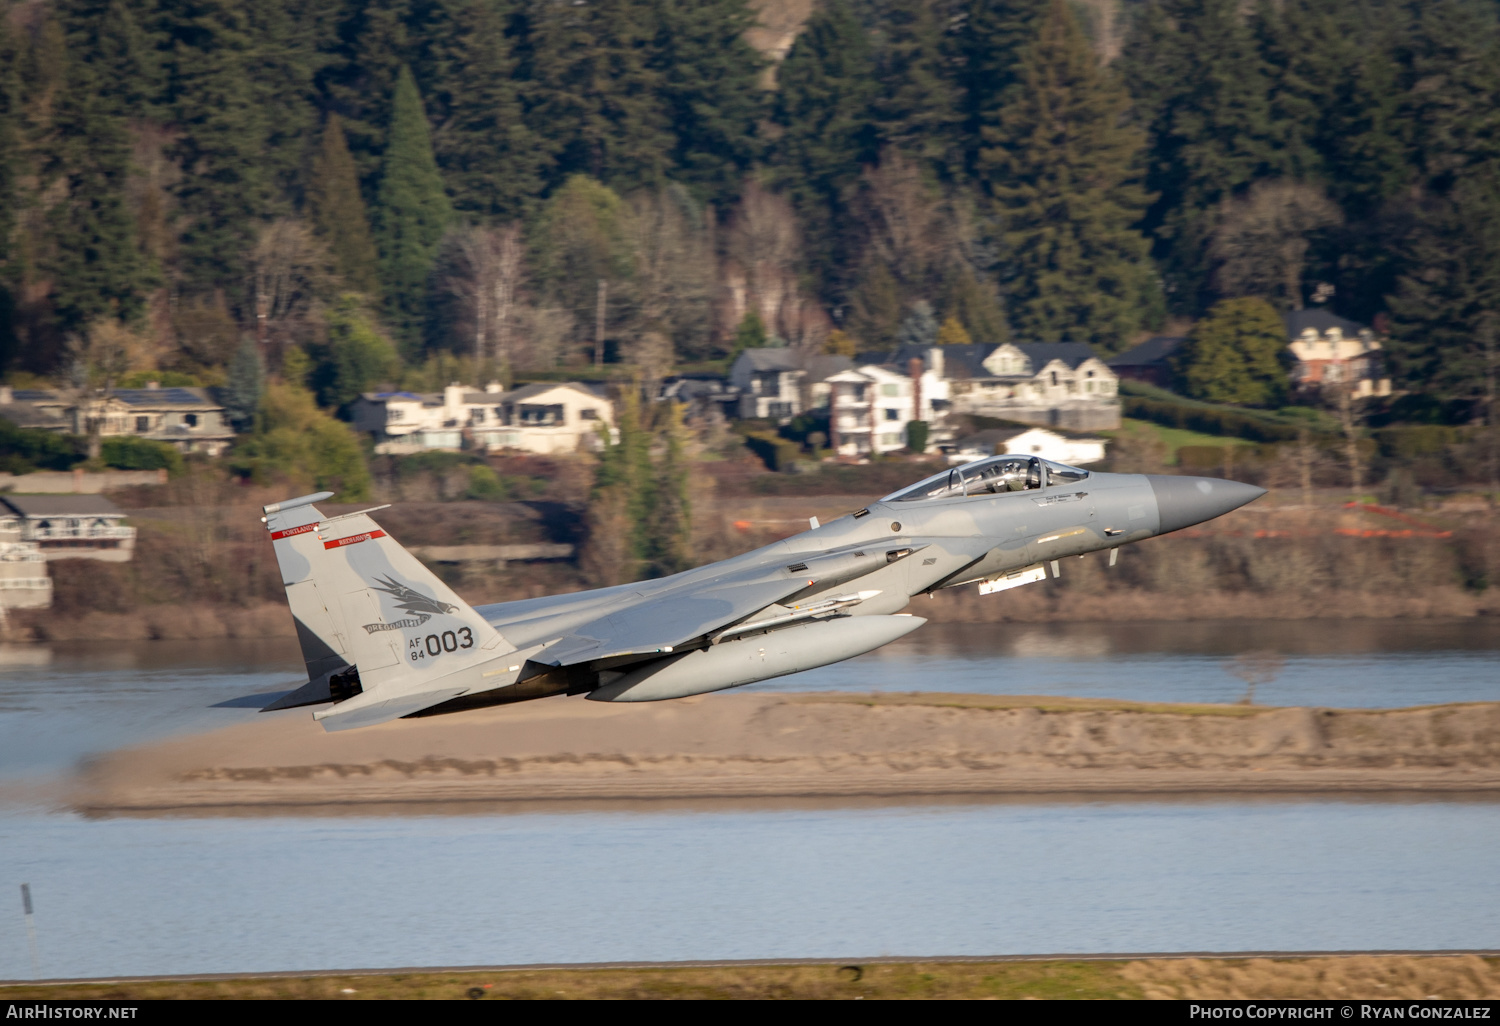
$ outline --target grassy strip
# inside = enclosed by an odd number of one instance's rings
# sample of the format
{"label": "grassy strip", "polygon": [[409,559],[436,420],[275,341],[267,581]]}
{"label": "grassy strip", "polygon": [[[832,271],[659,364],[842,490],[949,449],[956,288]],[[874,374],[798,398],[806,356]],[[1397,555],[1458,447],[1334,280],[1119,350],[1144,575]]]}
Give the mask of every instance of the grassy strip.
{"label": "grassy strip", "polygon": [[897,963],[857,966],[823,964],[447,971],[182,981],[164,980],[0,987],[0,1000],[321,999],[933,999],[1131,999],[1146,998],[1419,999],[1431,997],[1478,1000],[1500,998],[1500,959],[1470,955],[1349,955],[1343,956],[1262,958],[1209,958]]}
{"label": "grassy strip", "polygon": [[478,988],[483,998],[526,999],[667,999],[1038,998],[1141,998],[1141,987],[1122,978],[1123,962],[1058,962],[882,964],[851,969],[836,965],[741,966],[627,969],[567,969],[292,978],[178,981],[0,988],[0,999],[208,999],[226,998],[387,999],[457,999]]}

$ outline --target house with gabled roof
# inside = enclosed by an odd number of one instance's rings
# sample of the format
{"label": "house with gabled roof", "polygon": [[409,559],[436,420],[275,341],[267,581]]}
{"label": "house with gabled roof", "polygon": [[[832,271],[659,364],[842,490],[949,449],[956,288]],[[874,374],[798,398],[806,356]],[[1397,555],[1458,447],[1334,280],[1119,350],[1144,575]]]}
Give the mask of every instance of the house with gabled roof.
{"label": "house with gabled roof", "polygon": [[102,438],[130,436],[169,444],[185,453],[200,453],[218,457],[234,439],[234,433],[225,416],[225,408],[212,397],[207,389],[192,387],[158,387],[154,383],[138,389],[118,388],[82,398],[62,390],[0,388],[0,416],[22,427],[79,435],[88,435],[90,422],[97,420]]}
{"label": "house with gabled roof", "polygon": [[1319,307],[1287,312],[1283,316],[1293,363],[1290,374],[1294,389],[1315,390],[1330,384],[1347,383],[1354,398],[1391,395],[1391,381],[1385,372],[1382,346],[1371,329]]}
{"label": "house with gabled roof", "polygon": [[20,540],[35,546],[44,560],[84,558],[115,562],[129,561],[133,555],[136,529],[124,524],[125,512],[102,495],[78,494],[21,495],[0,493],[0,532],[19,532]]}
{"label": "house with gabled roof", "polygon": [[1117,374],[1086,345],[1079,343],[1009,343],[927,347],[907,346],[899,348],[885,361],[900,367],[917,358],[946,382],[951,411],[1077,431],[1108,430],[1121,426]]}
{"label": "house with gabled roof", "polygon": [[577,382],[541,382],[506,391],[493,381],[480,392],[454,383],[440,393],[386,392],[364,394],[351,403],[350,414],[355,429],[373,434],[378,454],[407,454],[430,450],[494,450],[513,449],[538,453],[560,453],[598,446],[600,428],[613,433],[613,403],[601,389]]}

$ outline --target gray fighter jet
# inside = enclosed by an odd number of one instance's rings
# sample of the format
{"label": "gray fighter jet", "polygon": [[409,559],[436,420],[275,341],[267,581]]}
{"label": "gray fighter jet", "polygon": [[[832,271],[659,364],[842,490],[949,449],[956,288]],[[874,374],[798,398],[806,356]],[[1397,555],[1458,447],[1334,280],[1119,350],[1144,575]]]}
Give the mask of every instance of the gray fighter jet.
{"label": "gray fighter jet", "polygon": [[375,523],[368,510],[327,518],[313,505],[332,496],[326,491],[263,507],[307,666],[308,683],[265,708],[326,705],[312,714],[328,731],[563,694],[610,702],[654,701],[712,692],[838,662],[880,647],[921,627],[926,619],[901,612],[916,595],[973,584],[985,595],[1041,580],[1065,558],[1108,549],[1114,566],[1118,547],[1213,519],[1265,494],[1258,486],[1209,478],[1095,473],[1028,456],[1004,455],[945,470],[843,517],[742,555],[665,578],[570,594],[470,607]]}

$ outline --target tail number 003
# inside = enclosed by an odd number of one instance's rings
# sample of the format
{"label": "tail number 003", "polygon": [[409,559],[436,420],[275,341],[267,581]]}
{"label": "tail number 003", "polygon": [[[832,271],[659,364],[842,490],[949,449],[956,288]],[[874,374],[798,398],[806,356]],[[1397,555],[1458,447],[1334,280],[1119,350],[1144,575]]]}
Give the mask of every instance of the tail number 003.
{"label": "tail number 003", "polygon": [[472,648],[474,643],[472,629],[463,626],[456,632],[446,631],[441,634],[430,634],[421,639],[411,639],[409,656],[412,661],[419,661],[425,658],[438,656],[443,653]]}

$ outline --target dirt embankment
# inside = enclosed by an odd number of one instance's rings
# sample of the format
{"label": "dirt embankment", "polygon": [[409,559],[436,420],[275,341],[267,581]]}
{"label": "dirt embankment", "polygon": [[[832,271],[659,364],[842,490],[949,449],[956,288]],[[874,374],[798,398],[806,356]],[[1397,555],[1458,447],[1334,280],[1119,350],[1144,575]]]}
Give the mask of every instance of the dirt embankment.
{"label": "dirt embankment", "polygon": [[829,798],[1088,793],[1500,791],[1500,704],[1472,704],[1383,711],[1227,706],[1157,706],[1095,700],[943,695],[744,695],[712,696],[639,706],[556,699],[327,735],[303,710],[273,715],[255,723],[108,755],[81,772],[70,801],[77,808],[98,813],[468,801],[623,801],[650,799]]}

